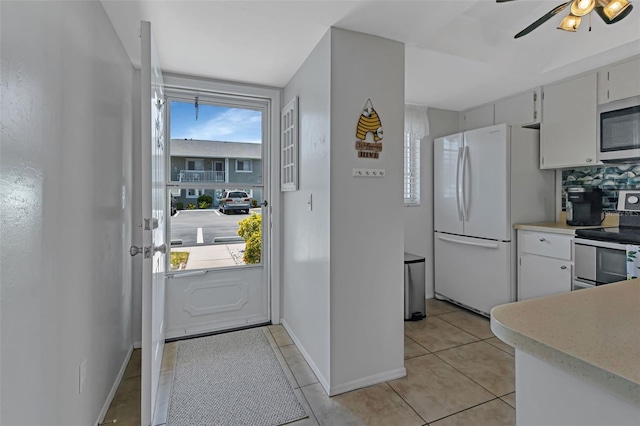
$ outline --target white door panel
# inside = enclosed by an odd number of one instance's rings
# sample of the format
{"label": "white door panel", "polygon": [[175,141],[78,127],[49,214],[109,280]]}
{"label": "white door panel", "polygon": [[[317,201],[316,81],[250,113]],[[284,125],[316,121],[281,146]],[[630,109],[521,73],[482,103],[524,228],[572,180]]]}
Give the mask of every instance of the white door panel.
{"label": "white door panel", "polygon": [[163,79],[151,31],[150,23],[141,21],[141,126],[142,162],[141,166],[142,182],[141,186],[142,206],[143,246],[149,249],[149,254],[144,253],[142,281],[142,363],[141,392],[141,417],[142,425],[149,425],[153,417],[164,345],[164,291],[166,256],[166,201],[164,189],[165,175],[164,134],[165,128]]}
{"label": "white door panel", "polygon": [[181,278],[179,274],[167,281],[167,338],[173,338],[263,323],[269,321],[268,300],[268,287],[264,283],[262,267],[252,267],[235,270],[208,271]]}
{"label": "white door panel", "polygon": [[494,306],[514,301],[515,290],[511,277],[511,243],[464,237],[435,233],[435,291],[437,295],[443,296],[480,311],[488,315],[490,311]]}
{"label": "white door panel", "polygon": [[460,172],[463,135],[461,132],[447,137],[439,138],[434,141],[434,222],[436,231],[458,234],[463,234],[463,224],[461,214],[461,203],[459,187]]}
{"label": "white door panel", "polygon": [[509,195],[510,191],[510,146],[507,131],[508,127],[503,124],[486,128],[469,131],[464,133],[463,182],[464,235],[469,236],[507,241],[511,240]]}

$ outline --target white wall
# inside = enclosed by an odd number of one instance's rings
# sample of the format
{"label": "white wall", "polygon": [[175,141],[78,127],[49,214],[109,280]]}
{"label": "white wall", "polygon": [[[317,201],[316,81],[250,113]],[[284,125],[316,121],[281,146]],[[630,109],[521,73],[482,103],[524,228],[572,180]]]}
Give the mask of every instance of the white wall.
{"label": "white wall", "polygon": [[[327,387],[329,379],[329,291],[330,282],[329,277],[330,195],[330,47],[331,35],[328,31],[284,89],[283,105],[294,96],[299,96],[299,191],[282,193],[282,263],[283,319],[309,362],[315,365],[318,378]],[[310,193],[313,198],[313,211],[308,210],[307,203]]]}
{"label": "white wall", "polygon": [[[1,425],[88,425],[96,421],[131,345],[131,274],[127,251],[131,237],[131,215],[132,65],[99,2],[1,2],[2,77],[1,204],[2,223],[1,276]],[[87,375],[83,392],[78,394],[79,365],[86,358]]]}
{"label": "white wall", "polygon": [[[331,326],[331,394],[339,393],[387,377],[404,375],[403,332],[403,268],[404,236],[403,203],[404,66],[404,44],[370,35],[331,28],[331,191],[330,222],[331,284],[330,304]],[[383,149],[379,159],[359,159],[355,148],[357,123],[367,99],[371,100],[384,128]],[[352,176],[352,169],[361,167],[386,169],[384,178],[357,178]]]}
{"label": "white wall", "polygon": [[430,126],[430,134],[421,140],[420,170],[421,178],[420,196],[421,200],[420,206],[404,207],[404,225],[405,251],[425,257],[425,296],[429,298],[434,296],[433,233],[434,229],[433,218],[433,140],[440,137],[450,135],[458,132],[459,113],[442,109],[428,108],[427,112]]}

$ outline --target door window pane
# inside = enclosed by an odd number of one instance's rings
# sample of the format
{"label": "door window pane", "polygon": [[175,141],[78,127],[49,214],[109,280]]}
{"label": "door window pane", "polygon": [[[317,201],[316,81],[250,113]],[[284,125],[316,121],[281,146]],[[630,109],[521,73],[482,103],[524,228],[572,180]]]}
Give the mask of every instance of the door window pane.
{"label": "door window pane", "polygon": [[170,100],[170,127],[171,131],[170,154],[170,181],[177,182],[229,183],[231,188],[235,184],[261,185],[263,181],[262,172],[262,112],[254,109],[219,105],[199,101],[196,114],[195,97],[193,101],[181,100]]}

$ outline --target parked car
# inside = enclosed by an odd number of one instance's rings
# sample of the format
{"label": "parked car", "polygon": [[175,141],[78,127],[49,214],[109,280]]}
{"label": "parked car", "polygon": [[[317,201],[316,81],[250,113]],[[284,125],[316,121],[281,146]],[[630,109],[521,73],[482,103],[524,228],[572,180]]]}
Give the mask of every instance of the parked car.
{"label": "parked car", "polygon": [[249,214],[250,204],[250,199],[248,195],[245,191],[239,190],[225,190],[219,199],[219,210],[225,214],[231,211],[244,211]]}

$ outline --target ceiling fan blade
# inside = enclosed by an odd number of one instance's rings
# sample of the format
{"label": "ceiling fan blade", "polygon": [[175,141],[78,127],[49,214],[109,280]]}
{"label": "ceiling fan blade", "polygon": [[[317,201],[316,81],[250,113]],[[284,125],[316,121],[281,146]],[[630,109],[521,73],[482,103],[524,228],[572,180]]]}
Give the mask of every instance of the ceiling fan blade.
{"label": "ceiling fan blade", "polygon": [[603,8],[602,6],[598,6],[594,9],[598,15],[606,24],[613,24],[618,22],[626,17],[630,13],[633,8],[633,4],[629,4],[629,6],[619,15],[612,20],[608,20],[610,19],[604,14]]}
{"label": "ceiling fan blade", "polygon": [[570,4],[574,1],[571,0],[558,6],[547,13],[534,22],[523,30],[514,36],[514,38],[519,38],[529,33],[544,23],[563,10]]}
{"label": "ceiling fan blade", "polygon": [[496,0],[497,3],[510,2],[515,0]]}

